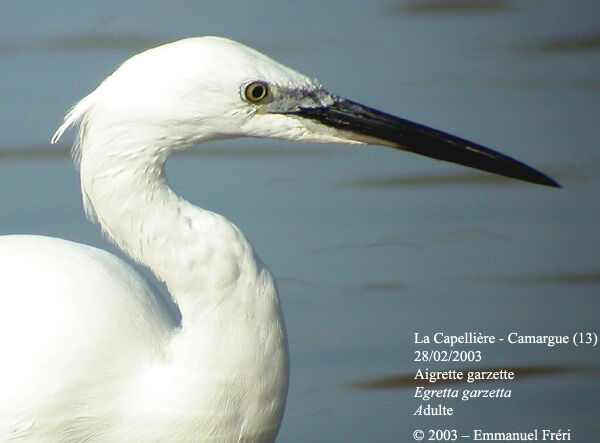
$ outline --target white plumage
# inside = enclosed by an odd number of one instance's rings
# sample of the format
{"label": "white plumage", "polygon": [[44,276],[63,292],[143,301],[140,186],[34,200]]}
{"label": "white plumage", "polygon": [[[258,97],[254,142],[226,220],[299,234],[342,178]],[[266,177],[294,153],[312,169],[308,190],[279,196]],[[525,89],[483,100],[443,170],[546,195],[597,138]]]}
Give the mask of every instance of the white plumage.
{"label": "white plumage", "polygon": [[104,251],[59,239],[34,236],[6,236],[0,238],[0,344],[4,358],[0,367],[0,441],[46,442],[127,442],[274,441],[282,419],[288,386],[289,367],[286,331],[274,280],[242,233],[224,217],[197,207],[175,195],[167,184],[163,165],[170,154],[206,141],[243,136],[266,137],[313,142],[375,143],[400,148],[539,183],[555,185],[550,179],[522,164],[473,143],[374,110],[326,92],[318,83],[234,41],[212,37],[186,39],[152,49],[130,59],[70,111],[51,141],[56,142],[70,125],[81,124],[73,151],[80,168],[81,190],[87,215],[98,222],[107,236],[132,258],[150,268],[167,287],[180,312],[180,319],[128,264]]}
{"label": "white plumage", "polygon": [[74,107],[52,141],[56,141],[68,126],[82,120],[75,151],[80,163],[82,193],[87,213],[97,219],[109,237],[136,260],[148,265],[167,286],[182,313],[181,325],[164,303],[125,262],[104,251],[58,239],[32,236],[7,236],[0,239],[2,342],[4,360],[0,368],[0,440],[19,438],[30,441],[109,441],[113,442],[188,441],[273,441],[283,415],[289,371],[285,328],[274,281],[242,233],[225,218],[196,207],[175,195],[168,187],[162,168],[172,150],[188,148],[198,142],[227,136],[227,127],[233,128],[232,135],[250,117],[240,96],[241,84],[258,77],[304,87],[305,79],[246,47],[223,39],[202,38],[186,40],[145,52],[129,60],[95,90]]}

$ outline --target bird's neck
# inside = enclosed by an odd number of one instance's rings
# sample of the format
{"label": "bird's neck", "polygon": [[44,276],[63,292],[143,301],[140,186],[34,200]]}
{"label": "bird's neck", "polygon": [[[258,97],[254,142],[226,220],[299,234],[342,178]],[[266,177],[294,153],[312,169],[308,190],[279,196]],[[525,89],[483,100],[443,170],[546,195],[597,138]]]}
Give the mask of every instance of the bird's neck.
{"label": "bird's neck", "polygon": [[263,272],[267,272],[244,235],[227,219],[215,213],[195,206],[176,195],[168,185],[164,173],[164,158],[144,156],[143,150],[127,153],[126,159],[119,156],[108,156],[92,163],[83,158],[81,166],[82,190],[87,211],[95,216],[110,239],[135,260],[149,267],[158,278],[165,283],[181,311],[183,326],[202,313],[198,310],[208,310],[234,295],[239,297],[244,288],[252,288]]}
{"label": "bird's neck", "polygon": [[[164,282],[181,312],[181,326],[170,335],[167,350],[168,362],[160,363],[133,387],[131,398],[144,398],[144,403],[135,402],[135,411],[143,416],[149,408],[152,416],[174,408],[186,412],[179,423],[191,430],[201,428],[205,423],[229,425],[231,418],[225,411],[243,411],[258,428],[274,437],[282,417],[288,383],[289,365],[285,327],[274,280],[242,233],[224,217],[194,206],[178,196],[169,188],[163,171],[164,161],[160,156],[135,158],[136,154],[130,151],[124,159],[120,154],[93,158],[82,157],[81,168],[82,190],[87,211],[93,213],[111,239],[134,259],[147,266]],[[154,374],[160,377],[161,383],[154,383]],[[161,430],[158,422],[153,430]],[[185,384],[180,380],[185,373]]]}

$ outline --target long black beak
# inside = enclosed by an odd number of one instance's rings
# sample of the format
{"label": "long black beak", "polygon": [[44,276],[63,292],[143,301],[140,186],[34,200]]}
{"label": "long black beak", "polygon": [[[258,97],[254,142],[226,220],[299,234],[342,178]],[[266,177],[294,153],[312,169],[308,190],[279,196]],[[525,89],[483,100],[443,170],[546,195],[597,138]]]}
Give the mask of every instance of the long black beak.
{"label": "long black beak", "polygon": [[388,146],[422,155],[529,182],[554,187],[561,187],[557,182],[536,170],[512,158],[472,142],[429,127],[387,114],[345,99],[338,98],[333,104],[326,107],[300,108],[288,113],[317,121],[323,124],[346,132],[350,139]]}

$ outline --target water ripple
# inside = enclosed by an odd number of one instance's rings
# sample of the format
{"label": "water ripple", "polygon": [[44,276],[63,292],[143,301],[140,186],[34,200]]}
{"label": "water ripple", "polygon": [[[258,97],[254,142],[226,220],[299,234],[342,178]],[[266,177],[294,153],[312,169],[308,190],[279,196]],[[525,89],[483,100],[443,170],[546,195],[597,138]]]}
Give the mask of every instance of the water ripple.
{"label": "water ripple", "polygon": [[0,39],[0,54],[10,54],[32,52],[56,52],[125,50],[134,52],[138,52],[158,45],[165,42],[166,40],[157,36],[149,35],[123,34],[84,34],[80,35],[70,35],[40,39],[23,40],[17,41],[9,39]]}
{"label": "water ripple", "polygon": [[459,1],[451,0],[430,0],[426,1],[418,0],[406,2],[387,8],[386,13],[401,15],[406,14],[416,16],[445,15],[495,13],[502,13],[513,9],[513,2],[502,0],[463,0]]}

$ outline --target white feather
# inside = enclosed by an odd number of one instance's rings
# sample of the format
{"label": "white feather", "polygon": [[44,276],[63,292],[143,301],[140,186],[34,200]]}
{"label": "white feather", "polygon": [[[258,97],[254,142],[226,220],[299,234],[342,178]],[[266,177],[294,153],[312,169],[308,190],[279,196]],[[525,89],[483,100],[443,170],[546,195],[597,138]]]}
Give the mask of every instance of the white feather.
{"label": "white feather", "polygon": [[[100,224],[105,235],[133,259],[149,267],[167,287],[181,314],[181,322],[167,310],[166,305],[125,262],[103,251],[58,239],[30,236],[0,237],[0,267],[4,274],[0,284],[0,338],[4,359],[0,372],[0,440],[52,442],[127,442],[274,441],[282,419],[288,386],[289,368],[286,331],[274,280],[242,233],[224,217],[197,207],[173,194],[164,176],[164,164],[171,153],[206,141],[243,136],[277,138],[303,141],[361,143],[361,138],[284,112],[303,106],[324,107],[336,99],[316,82],[239,43],[213,36],[183,40],[152,49],[131,58],[70,110],[51,140],[55,144],[69,127],[80,123],[72,154],[79,168],[85,213]],[[243,90],[255,80],[269,84],[270,94],[264,104],[249,103]]]}
{"label": "white feather", "polygon": [[15,236],[0,238],[0,265],[6,274],[1,283],[1,302],[4,363],[0,368],[0,440],[136,442],[165,441],[274,441],[283,415],[289,372],[286,332],[274,280],[242,233],[224,217],[196,207],[173,194],[164,177],[164,163],[171,151],[188,148],[199,142],[244,135],[326,140],[327,134],[313,134],[297,118],[260,115],[242,96],[242,86],[254,80],[268,81],[275,88],[314,91],[321,87],[311,80],[238,43],[218,38],[186,39],[147,51],[128,60],[95,90],[72,108],[51,140],[54,144],[71,125],[81,122],[73,153],[80,166],[81,186],[87,214],[97,219],[106,235],[134,259],[148,266],[167,286],[182,315],[180,323],[137,274],[119,258],[90,247],[52,238]]}

